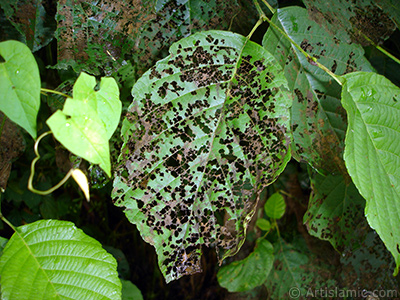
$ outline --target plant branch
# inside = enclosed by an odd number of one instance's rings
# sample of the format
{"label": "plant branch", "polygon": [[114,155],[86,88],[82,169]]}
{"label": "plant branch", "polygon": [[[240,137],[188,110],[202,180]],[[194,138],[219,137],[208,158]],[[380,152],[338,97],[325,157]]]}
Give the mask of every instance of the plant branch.
{"label": "plant branch", "polygon": [[275,14],[276,10],[265,0],[262,0],[262,1],[268,8],[271,12],[273,14]]}
{"label": "plant branch", "polygon": [[399,59],[380,46],[378,45],[363,33],[361,31],[361,33],[366,40],[373,46],[384,54],[389,57],[393,60],[399,64],[400,64],[400,59]]}
{"label": "plant branch", "polygon": [[[283,36],[306,57],[310,64],[317,66],[331,76],[339,85],[343,85],[344,81],[341,77],[336,75],[330,70],[325,66],[318,62],[317,58],[310,55],[306,52],[290,37],[280,28],[269,19],[264,13],[259,5],[257,0],[253,0],[257,10],[259,12],[260,18],[256,24],[253,28],[248,37],[249,38],[254,32],[262,22],[266,21],[273,27],[280,32],[281,35]],[[266,0],[262,0],[265,5],[274,13],[275,11],[269,4]]]}
{"label": "plant branch", "polygon": [[49,93],[57,94],[67,98],[72,98],[72,97],[61,92],[54,90],[47,89],[43,88],[41,88],[41,92],[44,94]]}
{"label": "plant branch", "polygon": [[69,171],[65,176],[58,184],[51,188],[45,191],[41,191],[37,190],[33,187],[33,179],[35,171],[35,166],[36,162],[40,159],[40,155],[38,150],[38,146],[41,139],[45,137],[47,135],[53,133],[50,131],[48,131],[39,136],[35,143],[34,147],[34,151],[36,155],[31,164],[31,172],[28,181],[28,189],[33,192],[40,195],[47,195],[51,193],[63,185],[69,178],[72,174],[74,169],[73,168],[69,170]]}

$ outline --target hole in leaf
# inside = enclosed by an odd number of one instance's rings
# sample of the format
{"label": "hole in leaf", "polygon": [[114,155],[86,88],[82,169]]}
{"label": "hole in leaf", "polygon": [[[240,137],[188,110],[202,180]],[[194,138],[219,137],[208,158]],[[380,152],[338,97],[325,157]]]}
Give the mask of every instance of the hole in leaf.
{"label": "hole in leaf", "polygon": [[5,60],[0,54],[0,63],[4,63],[5,61]]}

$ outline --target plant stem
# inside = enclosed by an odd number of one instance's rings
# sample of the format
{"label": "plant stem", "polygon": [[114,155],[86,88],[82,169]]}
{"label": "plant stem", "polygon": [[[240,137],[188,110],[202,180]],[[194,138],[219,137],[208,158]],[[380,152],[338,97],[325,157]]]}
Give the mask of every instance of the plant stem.
{"label": "plant stem", "polygon": [[60,95],[67,98],[72,98],[72,97],[61,92],[54,90],[47,89],[43,88],[41,88],[41,92],[45,94],[48,93],[52,93]]}
{"label": "plant stem", "polygon": [[[330,70],[326,67],[320,63],[318,61],[315,57],[311,56],[306,52],[290,37],[280,28],[269,19],[264,13],[259,5],[257,0],[253,0],[254,5],[255,5],[258,12],[259,12],[260,18],[248,36],[248,39],[263,21],[267,21],[270,25],[280,32],[280,34],[290,41],[290,43],[300,51],[307,59],[311,64],[317,66],[331,76],[339,85],[343,85],[344,81],[342,77],[336,75]],[[266,0],[262,0],[265,5],[270,9],[273,14],[275,11],[269,4]]]}
{"label": "plant stem", "polygon": [[39,136],[34,145],[34,151],[36,155],[34,159],[31,164],[31,172],[28,181],[28,189],[33,192],[40,195],[47,195],[51,193],[63,185],[69,178],[71,176],[74,169],[73,168],[69,170],[69,171],[65,176],[58,184],[51,188],[45,191],[41,191],[37,190],[33,187],[33,179],[35,171],[35,166],[36,162],[40,159],[40,155],[38,149],[38,145],[41,139],[45,137],[47,135],[53,133],[50,131],[48,131]]}
{"label": "plant stem", "polygon": [[318,61],[316,58],[310,55],[306,52],[290,37],[280,28],[275,24],[266,16],[264,14],[263,19],[265,20],[273,27],[277,30],[278,30],[280,34],[290,41],[290,43],[300,51],[307,59],[310,63],[311,64],[317,66],[331,76],[338,84],[342,86],[344,82],[344,79],[340,76],[336,75],[330,70],[326,67],[320,63]]}
{"label": "plant stem", "polygon": [[268,8],[271,12],[273,14],[275,14],[276,10],[265,0],[262,0],[262,1]]}
{"label": "plant stem", "polygon": [[400,59],[399,59],[380,46],[376,44],[368,37],[364,34],[362,33],[363,36],[369,43],[380,51],[387,56],[399,64],[400,64]]}

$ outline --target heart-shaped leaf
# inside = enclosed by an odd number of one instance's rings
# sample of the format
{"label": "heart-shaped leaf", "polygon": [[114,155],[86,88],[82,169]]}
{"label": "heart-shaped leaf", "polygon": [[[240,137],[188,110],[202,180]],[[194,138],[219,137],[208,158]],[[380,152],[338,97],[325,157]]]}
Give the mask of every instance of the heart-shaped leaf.
{"label": "heart-shaped leaf", "polygon": [[95,91],[96,82],[95,77],[82,73],[77,80],[73,89],[73,98],[68,98],[62,111],[58,110],[46,121],[52,131],[56,139],[74,154],[83,158],[94,164],[99,164],[109,177],[111,175],[111,170],[109,145],[108,141],[118,125],[121,112],[121,103],[119,100],[119,92],[117,84],[113,78],[102,78],[99,91]]}
{"label": "heart-shaped leaf", "polygon": [[195,34],[176,43],[170,49],[170,55],[146,72],[133,88],[132,93],[134,100],[124,121],[122,131],[124,142],[120,158],[121,164],[115,180],[113,196],[117,205],[126,207],[126,214],[129,220],[138,226],[144,239],[156,247],[161,270],[168,282],[184,275],[200,271],[201,245],[215,245],[224,257],[235,254],[243,243],[247,225],[253,215],[259,193],[263,187],[273,182],[282,171],[290,158],[289,111],[291,100],[287,92],[285,79],[281,68],[272,55],[260,46],[239,35],[221,31],[209,31]]}
{"label": "heart-shaped leaf", "polygon": [[[33,138],[36,138],[36,119],[40,104],[40,79],[38,67],[35,59],[27,46],[20,42],[12,41],[0,42],[0,109],[6,116],[26,130]],[[1,58],[5,61],[2,62]]]}

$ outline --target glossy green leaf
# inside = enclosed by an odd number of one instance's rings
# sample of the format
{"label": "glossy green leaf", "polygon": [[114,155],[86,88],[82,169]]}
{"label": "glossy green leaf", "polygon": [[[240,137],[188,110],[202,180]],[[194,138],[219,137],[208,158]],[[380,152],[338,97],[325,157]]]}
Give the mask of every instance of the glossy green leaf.
{"label": "glossy green leaf", "polygon": [[383,76],[372,73],[357,72],[345,75],[346,81],[342,93],[342,103],[347,112],[349,125],[346,136],[346,145],[344,157],[350,175],[360,193],[366,200],[365,215],[371,227],[376,230],[388,249],[394,257],[396,262],[395,274],[398,273],[400,262],[400,129],[399,121],[400,117],[400,88],[394,85]]}
{"label": "glossy green leaf", "polygon": [[271,229],[271,225],[269,221],[263,218],[259,218],[258,220],[257,218],[256,225],[257,227],[264,231],[269,231]]}
{"label": "glossy green leaf", "polygon": [[56,27],[56,23],[53,17],[49,15],[44,6],[47,4],[40,0],[2,0],[0,6],[4,11],[7,18],[19,32],[21,34],[23,42],[27,44],[30,49],[34,52],[47,45],[53,38]]}
{"label": "glossy green leaf", "polygon": [[371,44],[364,38],[364,34],[376,44],[382,44],[395,31],[396,27],[394,20],[398,14],[398,9],[391,8],[391,6],[398,6],[398,3],[394,4],[393,0],[348,0],[336,1],[314,0],[304,0],[304,3],[308,9],[311,17],[322,25],[334,35],[342,35],[345,31],[351,38],[346,42],[355,41],[365,46]]}
{"label": "glossy green leaf", "polygon": [[96,82],[94,77],[86,74],[82,73],[77,80],[73,89],[73,98],[68,98],[62,111],[58,110],[46,121],[52,131],[56,139],[66,147],[70,151],[94,164],[99,164],[109,177],[111,175],[111,170],[109,144],[109,140],[118,125],[121,112],[121,103],[119,100],[119,92],[117,84],[113,78],[102,78],[99,91],[95,91]]}
{"label": "glossy green leaf", "polygon": [[267,216],[273,219],[280,219],[284,215],[286,208],[286,204],[284,199],[282,195],[278,192],[270,196],[264,206],[264,210]]}
{"label": "glossy green leaf", "polygon": [[28,299],[32,300],[57,299],[74,299],[78,300],[87,299],[121,299],[121,286],[116,269],[118,264],[113,257],[104,250],[99,242],[86,235],[71,222],[52,220],[42,220],[31,224],[19,227],[7,244],[0,259],[0,279],[2,299]]}
{"label": "glossy green leaf", "polygon": [[291,100],[287,92],[284,74],[272,55],[256,44],[239,35],[221,31],[209,31],[195,34],[174,44],[170,49],[170,55],[156,64],[133,87],[132,93],[134,100],[121,127],[124,143],[120,160],[120,167],[116,176],[113,195],[116,205],[126,207],[126,215],[131,222],[137,225],[144,239],[156,248],[161,270],[168,282],[184,275],[200,271],[201,246],[215,244],[222,257],[234,255],[244,241],[246,228],[253,214],[257,198],[262,188],[276,180],[290,159],[289,110]]}
{"label": "glossy green leaf", "polygon": [[[294,99],[291,112],[292,116],[291,126],[293,131],[293,155],[299,161],[306,161],[321,173],[328,174],[333,172],[345,174],[346,170],[342,159],[346,126],[346,114],[340,102],[340,86],[325,72],[309,63],[305,56],[286,40],[277,30],[270,26],[263,40],[263,46],[272,53],[284,68],[289,87],[293,91]],[[327,34],[326,28],[319,25],[310,19],[305,9],[298,7],[288,7],[283,9],[279,9],[271,20],[280,27],[305,51],[315,57],[335,74],[340,75],[358,70],[372,71],[373,69],[364,57],[364,49],[358,45],[345,43],[346,34],[334,36]]]}
{"label": "glossy green leaf", "polygon": [[141,291],[137,288],[138,287],[131,282],[132,281],[125,280],[121,280],[122,286],[122,300],[143,300],[143,297]]}
{"label": "glossy green leaf", "polygon": [[342,175],[333,175],[323,176],[316,173],[311,179],[312,193],[309,200],[308,209],[304,217],[304,222],[310,234],[324,240],[328,240],[336,250],[342,251],[345,247],[355,243],[356,240],[362,240],[363,234],[356,228],[365,228],[366,222],[364,214],[365,201],[349,178],[347,178],[348,183]]}
{"label": "glossy green leaf", "polygon": [[240,292],[252,289],[264,283],[266,280],[272,268],[274,260],[273,247],[271,243],[264,239],[258,239],[255,247],[253,251],[249,256],[242,260],[233,262],[230,264],[220,268],[217,275],[219,284],[230,292]]}
{"label": "glossy green leaf", "polygon": [[4,58],[4,62],[0,62],[0,110],[11,120],[23,128],[34,138],[36,138],[36,120],[40,104],[40,79],[38,67],[35,59],[27,46],[17,41],[6,41],[0,43],[0,57]]}

